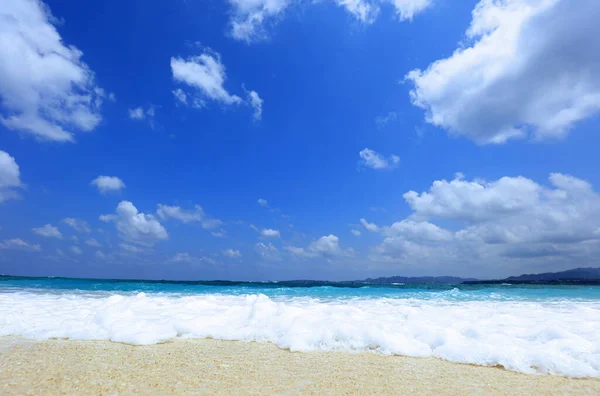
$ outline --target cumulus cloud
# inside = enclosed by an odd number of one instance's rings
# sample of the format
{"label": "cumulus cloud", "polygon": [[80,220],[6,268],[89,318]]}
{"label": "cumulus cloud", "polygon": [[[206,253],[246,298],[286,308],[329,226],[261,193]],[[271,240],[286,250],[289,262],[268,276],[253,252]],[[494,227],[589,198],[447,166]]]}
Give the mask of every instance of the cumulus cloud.
{"label": "cumulus cloud", "polygon": [[458,177],[451,181],[442,180],[434,182],[428,192],[418,193],[414,191],[407,192],[402,196],[414,211],[413,217],[420,218],[438,217],[448,219],[458,219],[472,221],[493,220],[503,216],[521,212],[539,201],[543,188],[533,181],[524,177],[503,177],[496,181],[488,182],[481,180],[475,180],[471,181],[463,180],[462,175],[458,175]]}
{"label": "cumulus cloud", "polygon": [[225,89],[224,85],[226,78],[226,71],[225,66],[221,63],[220,54],[207,51],[198,56],[195,56],[185,59],[178,57],[171,57],[171,67],[173,79],[197,89],[202,95],[208,99],[227,105],[242,103],[242,99],[238,96],[230,93]]}
{"label": "cumulus cloud", "polygon": [[14,158],[4,151],[0,150],[0,203],[1,203],[10,199],[15,199],[19,197],[19,193],[15,189],[23,187],[20,178],[20,169]]}
{"label": "cumulus cloud", "polygon": [[157,214],[161,219],[165,220],[172,218],[184,223],[199,222],[204,229],[213,229],[218,227],[223,224],[221,220],[207,218],[204,211],[200,205],[195,205],[193,210],[185,210],[178,206],[173,206],[158,204]]}
{"label": "cumulus cloud", "polygon": [[387,158],[371,149],[365,148],[359,152],[360,162],[363,166],[378,170],[389,170],[395,168],[399,164],[400,158],[395,155],[391,155]]}
{"label": "cumulus cloud", "polygon": [[42,247],[38,244],[31,244],[26,242],[18,238],[11,239],[5,240],[0,242],[0,249],[12,250],[35,251],[40,251]]}
{"label": "cumulus cloud", "polygon": [[136,207],[129,201],[121,201],[116,208],[116,214],[112,215],[105,215],[101,216],[101,220],[106,222],[110,221],[114,222],[121,238],[130,243],[142,245],[150,246],[159,241],[168,239],[168,234],[166,230],[158,220],[152,215],[140,213]]}
{"label": "cumulus cloud", "polygon": [[223,255],[224,255],[231,258],[240,258],[241,256],[241,254],[239,250],[231,249],[227,249],[223,251]]}
{"label": "cumulus cloud", "polygon": [[265,199],[258,199],[258,201],[257,201],[260,206],[264,207],[268,207],[268,201]]}
{"label": "cumulus cloud", "polygon": [[410,191],[403,195],[413,212],[409,217],[384,228],[364,221],[365,226],[382,235],[384,241],[373,250],[373,260],[400,262],[409,265],[430,265],[471,266],[471,271],[483,266],[489,267],[510,265],[510,259],[518,259],[522,268],[535,265],[571,265],[575,258],[580,265],[593,264],[600,251],[600,234],[597,229],[600,222],[600,197],[588,182],[569,175],[554,173],[549,175],[549,186],[542,185],[522,176],[504,177],[494,181],[466,180],[460,174],[452,181],[441,180],[433,182],[429,190],[421,193]]}
{"label": "cumulus cloud", "polygon": [[576,5],[566,0],[481,0],[473,10],[471,24],[466,33],[466,45],[459,47],[451,56],[434,62],[425,70],[414,69],[405,77],[415,85],[411,92],[412,103],[426,111],[426,121],[449,131],[454,135],[464,136],[480,144],[503,143],[510,139],[532,137],[537,140],[561,138],[567,134],[576,123],[600,112],[600,75],[596,72],[600,67],[600,26],[597,22],[600,17],[600,9],[596,0],[580,0]]}
{"label": "cumulus cloud", "polygon": [[279,238],[280,236],[280,232],[279,230],[271,229],[262,229],[260,233],[262,237],[270,237]]}
{"label": "cumulus cloud", "polygon": [[62,234],[57,227],[55,227],[50,224],[45,225],[41,227],[31,229],[34,233],[47,238],[56,238],[60,239],[63,237]]}
{"label": "cumulus cloud", "polygon": [[307,248],[288,246],[284,248],[294,255],[302,257],[317,257],[319,256],[331,259],[334,258],[339,258],[352,255],[354,253],[352,249],[342,249],[339,244],[339,238],[335,235],[331,234],[327,236],[324,236],[315,241],[311,242]]}
{"label": "cumulus cloud", "polygon": [[0,122],[9,129],[31,134],[41,140],[62,141],[73,141],[73,131],[92,131],[101,121],[100,108],[103,100],[106,96],[105,92],[95,84],[93,71],[81,60],[83,54],[77,47],[65,44],[53,24],[57,19],[52,16],[49,8],[42,1],[32,0],[4,0],[0,12],[0,48],[2,48],[2,61],[0,65],[0,91],[1,105]]}
{"label": "cumulus cloud", "polygon": [[109,192],[115,192],[120,190],[126,187],[125,183],[119,178],[115,176],[99,176],[90,183],[95,186],[101,194],[105,194]]}
{"label": "cumulus cloud", "polygon": [[91,230],[87,222],[83,220],[74,218],[65,218],[61,220],[61,221],[69,226],[79,233],[89,233],[92,231]]}
{"label": "cumulus cloud", "polygon": [[83,253],[82,249],[80,247],[73,245],[75,246],[71,246],[70,250],[75,254],[80,255]]}
{"label": "cumulus cloud", "polygon": [[355,229],[351,229],[351,233],[355,236],[360,236],[361,234],[361,232],[360,231]]}
{"label": "cumulus cloud", "polygon": [[[206,104],[206,100],[211,100],[224,105],[245,104],[253,108],[254,112],[254,118],[259,121],[262,116],[262,111],[263,101],[255,90],[247,90],[242,83],[242,89],[246,92],[247,100],[245,101],[237,95],[229,93],[225,86],[226,78],[226,69],[221,60],[220,54],[207,48],[201,55],[186,58],[176,57],[171,57],[171,67],[173,79],[178,82],[183,83],[192,88],[196,91],[197,95],[192,101],[192,107],[197,108],[203,108]],[[182,89],[178,88],[172,92],[180,103],[187,104],[189,95],[185,93]]]}

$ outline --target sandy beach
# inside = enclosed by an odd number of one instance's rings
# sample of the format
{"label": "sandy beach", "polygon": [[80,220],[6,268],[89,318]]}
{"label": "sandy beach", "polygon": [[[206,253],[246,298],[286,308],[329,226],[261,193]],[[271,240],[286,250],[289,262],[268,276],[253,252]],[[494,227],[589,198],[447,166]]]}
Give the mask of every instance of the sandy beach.
{"label": "sandy beach", "polygon": [[494,367],[483,367],[453,363],[433,358],[413,358],[397,356],[384,356],[368,353],[355,354],[340,352],[293,353],[268,343],[208,340],[179,340],[156,345],[136,346],[104,341],[84,341],[54,340],[38,342],[6,337],[0,339],[0,393],[9,395],[36,394],[54,395],[59,394],[232,394],[240,395],[349,394],[556,394],[600,395],[600,379],[575,379],[546,375],[525,375]]}

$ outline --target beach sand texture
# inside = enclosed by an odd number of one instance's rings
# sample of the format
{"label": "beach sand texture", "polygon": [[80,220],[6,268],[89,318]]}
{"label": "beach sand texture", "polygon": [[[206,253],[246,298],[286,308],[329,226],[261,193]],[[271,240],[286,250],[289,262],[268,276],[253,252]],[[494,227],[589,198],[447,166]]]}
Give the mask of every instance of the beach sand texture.
{"label": "beach sand texture", "polygon": [[457,364],[433,358],[414,358],[398,356],[385,356],[369,353],[325,352],[293,353],[268,343],[209,340],[178,340],[156,345],[135,346],[105,341],[83,341],[55,340],[36,342],[7,337],[0,339],[0,394],[8,395],[109,394],[160,394],[270,395],[320,394],[333,395],[385,395],[412,394],[445,395],[504,395],[512,394],[535,395],[545,394],[600,395],[600,379],[576,379],[547,375],[524,375],[499,368]]}

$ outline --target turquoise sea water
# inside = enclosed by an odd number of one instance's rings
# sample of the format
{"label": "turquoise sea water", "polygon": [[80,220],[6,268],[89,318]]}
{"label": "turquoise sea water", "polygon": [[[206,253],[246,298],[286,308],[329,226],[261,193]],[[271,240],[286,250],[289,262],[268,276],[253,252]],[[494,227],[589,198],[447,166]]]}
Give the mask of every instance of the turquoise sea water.
{"label": "turquoise sea water", "polygon": [[554,301],[560,300],[581,301],[600,301],[600,286],[548,285],[482,285],[396,284],[382,285],[359,283],[348,283],[304,281],[259,282],[201,281],[164,281],[54,278],[10,277],[0,277],[0,292],[34,290],[59,293],[78,292],[137,293],[170,293],[182,295],[205,294],[218,294],[241,295],[260,293],[270,297],[358,298],[389,298],[444,299],[460,301]]}

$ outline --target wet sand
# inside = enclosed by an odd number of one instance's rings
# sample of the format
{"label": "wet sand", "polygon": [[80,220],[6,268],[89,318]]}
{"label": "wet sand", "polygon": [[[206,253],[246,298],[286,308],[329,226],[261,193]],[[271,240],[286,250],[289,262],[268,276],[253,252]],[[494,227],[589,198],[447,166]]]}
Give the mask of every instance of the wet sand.
{"label": "wet sand", "polygon": [[516,394],[547,394],[600,395],[600,379],[576,379],[547,375],[525,375],[493,367],[483,367],[453,363],[433,358],[413,358],[397,356],[382,356],[368,353],[356,354],[332,352],[293,353],[270,344],[211,340],[179,340],[157,345],[135,346],[103,341],[82,341],[56,340],[34,342],[5,337],[0,339],[0,395],[46,394],[161,394],[276,395],[313,394],[344,395],[421,394],[465,395]]}

